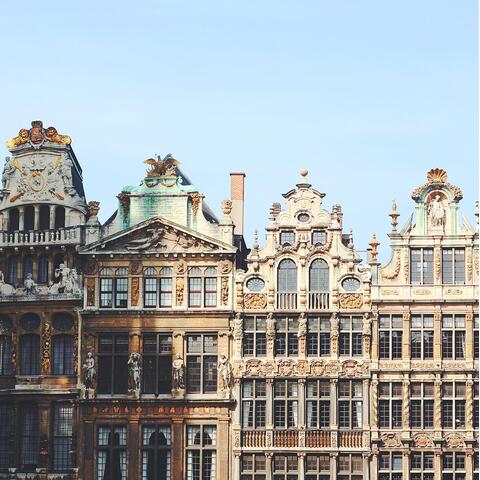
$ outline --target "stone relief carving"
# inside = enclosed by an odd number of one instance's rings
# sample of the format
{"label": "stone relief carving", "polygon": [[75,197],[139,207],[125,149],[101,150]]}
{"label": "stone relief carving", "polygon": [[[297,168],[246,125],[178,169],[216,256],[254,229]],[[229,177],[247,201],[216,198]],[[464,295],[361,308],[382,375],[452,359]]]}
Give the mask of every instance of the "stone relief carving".
{"label": "stone relief carving", "polygon": [[164,245],[160,242],[163,238],[164,234],[164,229],[159,227],[146,230],[146,234],[144,237],[136,239],[129,241],[125,248],[132,251],[141,251],[149,249],[154,249],[158,248],[163,249]]}
{"label": "stone relief carving", "polygon": [[348,293],[343,293],[339,295],[339,303],[341,308],[346,309],[354,309],[361,308],[363,304],[363,295],[356,293],[346,294]]}
{"label": "stone relief carving", "polygon": [[428,434],[424,433],[418,433],[413,436],[413,440],[415,447],[422,448],[430,448],[434,447],[434,444],[432,436]]}
{"label": "stone relief carving", "polygon": [[382,442],[385,447],[393,448],[394,447],[401,447],[401,442],[398,435],[395,433],[382,433],[381,438]]}
{"label": "stone relief carving", "polygon": [[257,293],[248,293],[244,295],[244,305],[245,309],[264,309],[267,305],[267,297],[265,294]]}
{"label": "stone relief carving", "polygon": [[143,265],[141,261],[139,260],[131,260],[129,263],[128,269],[131,274],[134,275],[138,275],[142,274],[143,269]]}
{"label": "stone relief carving", "polygon": [[446,435],[445,436],[445,441],[448,448],[456,449],[459,448],[464,448],[466,447],[464,436],[458,433],[450,433]]}
{"label": "stone relief carving", "polygon": [[233,323],[233,336],[234,340],[239,340],[240,342],[243,338],[243,319],[240,313],[237,313],[234,318]]}
{"label": "stone relief carving", "polygon": [[184,288],[185,284],[184,279],[183,277],[177,277],[176,280],[176,302],[177,306],[181,306],[183,304],[184,296]]}
{"label": "stone relief carving", "polygon": [[397,277],[400,271],[401,266],[400,255],[400,251],[395,249],[394,254],[393,265],[394,265],[393,269],[389,270],[391,269],[386,270],[382,269],[380,270],[382,278],[385,279],[393,279]]}
{"label": "stone relief carving", "polygon": [[432,227],[443,228],[445,223],[445,209],[443,205],[441,199],[442,201],[441,195],[437,193],[432,197],[427,205],[427,213]]}
{"label": "stone relief carving", "polygon": [[175,265],[174,269],[176,274],[181,275],[182,275],[186,272],[187,266],[186,262],[182,260],[179,260]]}
{"label": "stone relief carving", "polygon": [[50,362],[51,340],[51,326],[49,322],[45,321],[43,323],[41,336],[42,342],[42,359],[41,363],[42,367],[42,374],[50,374]]}
{"label": "stone relief carving", "polygon": [[58,282],[53,284],[49,289],[49,293],[53,294],[58,293],[73,294],[77,294],[81,293],[81,288],[77,271],[75,268],[67,268],[64,264],[60,264],[58,268],[56,268],[54,274],[56,279],[58,279]]}
{"label": "stone relief carving", "polygon": [[95,304],[95,278],[93,277],[88,277],[86,282],[87,294],[87,306],[94,306]]}
{"label": "stone relief carving", "polygon": [[307,334],[307,319],[305,313],[302,312],[299,317],[298,324],[298,331],[297,336],[300,338],[305,337]]}
{"label": "stone relief carving", "polygon": [[140,278],[138,277],[133,277],[131,280],[131,290],[132,288],[131,295],[131,302],[132,306],[137,306],[139,301],[140,287]]}
{"label": "stone relief carving", "polygon": [[221,277],[221,296],[220,294],[221,299],[221,303],[223,306],[228,305],[229,293],[229,277]]}

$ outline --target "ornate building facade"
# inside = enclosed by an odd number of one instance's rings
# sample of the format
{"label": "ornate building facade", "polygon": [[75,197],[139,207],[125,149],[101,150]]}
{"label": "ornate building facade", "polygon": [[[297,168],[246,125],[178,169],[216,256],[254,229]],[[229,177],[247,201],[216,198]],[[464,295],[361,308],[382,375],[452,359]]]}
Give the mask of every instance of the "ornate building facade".
{"label": "ornate building facade", "polygon": [[81,169],[72,149],[70,138],[37,121],[6,143],[11,155],[5,160],[0,196],[0,464],[0,478],[123,480],[127,479],[248,480],[469,480],[478,479],[478,233],[458,211],[462,193],[439,168],[429,171],[427,182],[412,193],[416,211],[399,232],[396,205],[390,213],[392,258],[382,267],[377,260],[379,243],[372,237],[366,264],[354,247],[353,233],[344,231],[341,205],[325,210],[323,194],[311,186],[304,169],[296,186],[284,195],[285,205],[273,203],[262,246],[256,235],[250,251],[243,240],[244,173],[231,173],[231,198],[222,202],[219,220],[171,155],[146,160],[147,173],[137,186],[125,186],[117,196],[118,208],[103,225],[98,221],[99,202],[86,202]]}

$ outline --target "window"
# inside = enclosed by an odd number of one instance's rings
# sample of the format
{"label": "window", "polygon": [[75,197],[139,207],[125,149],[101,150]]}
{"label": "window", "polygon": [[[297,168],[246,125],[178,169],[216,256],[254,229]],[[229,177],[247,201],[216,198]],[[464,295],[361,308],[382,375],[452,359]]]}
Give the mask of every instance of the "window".
{"label": "window", "polygon": [[379,359],[402,359],[402,339],[403,321],[401,315],[381,315],[379,318]]}
{"label": "window", "polygon": [[442,248],[442,284],[465,284],[465,248]]}
{"label": "window", "polygon": [[320,454],[318,455],[306,455],[305,460],[305,480],[330,480],[330,454]]}
{"label": "window", "polygon": [[276,321],[275,350],[275,356],[298,356],[298,319],[294,318],[278,318]]}
{"label": "window", "polygon": [[416,315],[411,317],[411,330],[410,334],[411,346],[411,359],[433,359],[434,353],[434,320],[432,315]]}
{"label": "window", "polygon": [[309,290],[312,292],[316,292],[320,291],[324,292],[329,291],[329,270],[328,265],[326,261],[322,259],[317,259],[312,262],[310,266],[309,277]]}
{"label": "window", "polygon": [[442,318],[442,359],[465,359],[465,315],[444,315]]}
{"label": "window", "polygon": [[8,258],[7,267],[7,274],[6,283],[10,284],[15,285],[18,283],[18,256],[14,255]]}
{"label": "window", "polygon": [[12,365],[12,346],[11,337],[8,335],[0,335],[0,376],[9,376],[13,374]]}
{"label": "window", "polygon": [[25,279],[29,273],[30,274],[33,275],[33,260],[32,256],[28,255],[23,257],[23,278]]}
{"label": "window", "polygon": [[336,480],[363,480],[363,465],[362,456],[358,454],[339,454],[337,462],[337,476]]}
{"label": "window", "polygon": [[170,394],[172,386],[172,336],[163,334],[150,334],[143,336],[143,381],[142,383],[143,393],[152,394]]}
{"label": "window", "polygon": [[312,232],[312,244],[315,245],[322,245],[326,244],[327,239],[327,235],[326,231],[322,231],[318,230]]}
{"label": "window", "polygon": [[480,358],[479,351],[480,347],[479,342],[480,342],[479,329],[479,316],[474,314],[473,318],[474,336],[474,359],[477,360]]}
{"label": "window", "polygon": [[434,425],[434,387],[433,383],[412,382],[410,386],[410,423],[412,429],[433,429]]}
{"label": "window", "polygon": [[170,480],[171,476],[171,429],[169,425],[163,425],[146,425],[142,427],[142,480]]}
{"label": "window", "polygon": [[288,245],[290,246],[294,244],[295,240],[295,233],[292,231],[283,231],[281,232],[280,233],[280,245],[285,246],[283,245]]}
{"label": "window", "polygon": [[274,427],[276,428],[283,429],[297,427],[298,421],[298,385],[296,380],[274,380]]}
{"label": "window", "polygon": [[466,476],[465,459],[465,453],[461,452],[444,452],[443,455],[442,476],[442,480],[465,480]]}
{"label": "window", "polygon": [[278,269],[278,283],[277,287],[279,292],[297,292],[297,267],[294,261],[290,259],[285,259],[280,262]]}
{"label": "window", "polygon": [[473,480],[479,480],[480,478],[480,465],[479,452],[474,450],[472,459],[473,463]]}
{"label": "window", "polygon": [[127,447],[127,430],[125,425],[105,425],[103,426],[98,426],[97,435],[97,480],[126,480],[127,476],[127,457],[126,453]]}
{"label": "window", "polygon": [[379,423],[380,428],[389,428],[387,429],[401,428],[402,424],[402,383],[398,382],[387,383],[382,381],[378,386],[379,390],[379,403],[378,407]]}
{"label": "window", "polygon": [[308,321],[307,346],[307,356],[330,356],[330,342],[331,344],[330,335],[330,317],[316,317],[314,318],[309,318]]}
{"label": "window", "polygon": [[73,375],[73,335],[55,335],[52,340],[53,356],[52,375]]}
{"label": "window", "polygon": [[308,380],[306,384],[306,422],[307,428],[329,428],[330,424],[330,382],[327,380]]}
{"label": "window", "polygon": [[410,251],[410,268],[411,284],[433,284],[433,248],[412,248]]}
{"label": "window", "polygon": [[340,428],[348,428],[350,429],[361,428],[362,423],[363,394],[361,381],[346,381],[342,380],[338,382],[338,419]]}
{"label": "window", "polygon": [[208,267],[202,270],[200,267],[193,267],[189,269],[188,278],[189,306],[192,307],[215,307],[217,304],[217,271],[215,267]]}
{"label": "window", "polygon": [[465,428],[465,382],[444,382],[442,386],[442,427],[446,429],[460,429]]}
{"label": "window", "polygon": [[262,454],[243,454],[241,458],[241,480],[266,480],[266,457]]}
{"label": "window", "polygon": [[402,480],[403,477],[402,472],[402,452],[383,452],[379,454],[378,461],[379,474],[378,479],[381,480]]}
{"label": "window", "polygon": [[97,372],[98,378],[98,394],[126,394],[128,387],[128,369],[127,365],[128,359],[128,335],[100,335],[99,339],[98,362],[98,368]]}
{"label": "window", "polygon": [[13,435],[14,415],[14,411],[11,405],[3,402],[0,402],[0,424],[2,427],[0,430],[0,468],[7,468],[11,466],[10,457],[10,451],[9,444],[11,435]]}
{"label": "window", "polygon": [[339,354],[342,356],[362,356],[362,317],[340,317],[340,324],[339,347]]}
{"label": "window", "polygon": [[217,335],[197,334],[199,335],[187,335],[187,393],[217,393]]}
{"label": "window", "polygon": [[433,452],[412,452],[410,455],[410,480],[434,480],[434,456]]}
{"label": "window", "polygon": [[[172,307],[172,300],[173,270],[169,267],[162,267],[159,273],[160,277],[156,277],[146,276],[144,279],[144,306],[147,308],[156,308],[157,306],[161,308]],[[156,271],[153,267],[145,269],[144,275],[155,275]]]}
{"label": "window", "polygon": [[274,455],[273,462],[273,480],[298,480],[298,458],[296,454],[292,455]]}
{"label": "window", "polygon": [[20,435],[20,468],[24,471],[34,471],[38,464],[39,444],[39,422],[37,405],[31,404],[26,404],[21,406],[20,424]]}
{"label": "window", "polygon": [[266,319],[263,317],[246,317],[244,321],[243,350],[243,356],[251,356],[264,357],[266,354]]}
{"label": "window", "polygon": [[187,480],[216,480],[216,427],[212,425],[193,425],[187,427]]}
{"label": "window", "polygon": [[72,437],[73,407],[69,404],[65,403],[55,404],[54,413],[53,444],[53,470],[56,472],[65,472],[72,468],[71,452]]}
{"label": "window", "polygon": [[20,375],[40,375],[40,347],[39,336],[34,334],[28,334],[20,336],[20,354],[21,358],[20,365]]}
{"label": "window", "polygon": [[40,256],[38,262],[38,271],[37,282],[40,284],[44,284],[48,283],[48,260],[46,256]]}
{"label": "window", "polygon": [[242,384],[242,428],[261,428],[265,427],[266,421],[266,384],[265,380],[256,379],[258,380],[244,380]]}
{"label": "window", "polygon": [[[128,305],[128,278],[100,278],[100,308],[126,308]],[[100,276],[105,275],[113,275],[111,268],[103,268],[100,272]],[[128,270],[125,268],[118,268],[115,275],[124,275],[128,274]]]}

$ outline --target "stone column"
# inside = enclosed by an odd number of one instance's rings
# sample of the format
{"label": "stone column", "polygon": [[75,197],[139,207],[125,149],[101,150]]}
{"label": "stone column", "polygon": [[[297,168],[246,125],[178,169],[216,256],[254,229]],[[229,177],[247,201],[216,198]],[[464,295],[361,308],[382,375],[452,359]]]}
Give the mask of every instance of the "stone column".
{"label": "stone column", "polygon": [[402,348],[402,356],[403,362],[409,362],[410,358],[410,325],[411,315],[410,311],[403,311],[403,325]]}
{"label": "stone column", "polygon": [[372,478],[369,474],[369,462],[370,454],[365,452],[363,453],[362,454],[363,472],[363,476],[364,480],[368,480]]}
{"label": "stone column", "polygon": [[233,468],[232,466],[233,474],[233,479],[240,479],[240,456],[240,452],[235,452],[233,455]]}
{"label": "stone column", "polygon": [[440,439],[442,434],[441,413],[442,412],[441,405],[441,387],[442,383],[441,378],[439,374],[437,374],[434,384],[434,428],[435,432],[434,434],[435,438]]}
{"label": "stone column", "polygon": [[[465,418],[466,422],[465,427],[467,431],[473,434],[473,402],[474,404],[473,395],[473,381],[469,373],[466,383],[466,387]],[[470,436],[470,434],[466,434]]]}
{"label": "stone column", "polygon": [[241,401],[241,378],[233,378],[232,394],[234,399],[236,400],[237,406],[232,412],[232,426],[239,426],[240,424]]}
{"label": "stone column", "polygon": [[24,230],[24,208],[25,207],[22,206],[18,207],[19,215],[19,230],[22,231]]}
{"label": "stone column", "polygon": [[40,226],[40,206],[38,205],[34,205],[34,230],[39,230]]}
{"label": "stone column", "polygon": [[[330,470],[331,474],[330,478],[332,479],[336,479],[337,477],[337,462],[338,452],[330,452]],[[271,477],[266,477],[269,478]]]}
{"label": "stone column", "polygon": [[273,427],[273,378],[266,378],[266,429],[270,431]]}
{"label": "stone column", "polygon": [[50,205],[49,210],[49,229],[52,230],[55,228],[55,207],[54,205]]}
{"label": "stone column", "polygon": [[379,339],[378,332],[378,321],[379,317],[378,312],[375,312],[372,316],[372,331],[371,354],[371,360],[375,362],[379,360],[378,343]]}
{"label": "stone column", "polygon": [[230,449],[229,432],[229,418],[219,418],[217,425],[217,470],[219,479],[228,478],[230,469],[229,453]]}
{"label": "stone column", "polygon": [[305,454],[306,456],[305,452],[300,452],[297,454],[298,462],[298,477],[299,479],[303,479],[305,476]]}
{"label": "stone column", "polygon": [[272,467],[272,459],[273,455],[272,452],[267,452],[265,453],[266,459],[266,479],[271,479],[273,470]]}
{"label": "stone column", "polygon": [[371,392],[370,396],[371,400],[371,414],[370,423],[372,431],[374,438],[378,438],[378,380],[376,376],[372,379],[371,386]]}
{"label": "stone column", "polygon": [[407,448],[402,451],[402,465],[403,475],[402,480],[409,480],[410,478],[410,469],[409,456],[409,452],[408,448]]}
{"label": "stone column", "polygon": [[171,476],[175,479],[179,479],[184,478],[183,472],[184,456],[185,449],[184,446],[184,433],[183,418],[179,417],[173,417],[172,420],[172,461]]}
{"label": "stone column", "polygon": [[305,379],[302,378],[298,380],[298,428],[304,428],[306,420],[305,415]]}
{"label": "stone column", "polygon": [[339,326],[338,313],[334,312],[331,317],[331,357],[334,359],[338,359],[338,346]]}
{"label": "stone column", "polygon": [[442,471],[442,452],[440,448],[436,448],[434,452],[434,478],[437,479],[441,479]]}
{"label": "stone column", "polygon": [[369,391],[369,379],[364,379],[362,382],[363,397],[362,422],[362,427],[364,431],[369,430],[369,402],[370,398]]}
{"label": "stone column", "polygon": [[466,473],[465,480],[473,480],[473,460],[472,455],[473,457],[473,451],[470,447],[465,450],[465,465]]}
{"label": "stone column", "polygon": [[50,441],[50,419],[51,403],[47,400],[38,401],[38,419],[39,423],[38,427],[39,435],[39,458],[37,472],[42,472],[46,473],[51,462]]}
{"label": "stone column", "polygon": [[405,437],[409,437],[410,423],[409,407],[410,393],[410,380],[408,377],[408,373],[406,373],[403,382],[402,387],[403,385],[402,394],[402,431],[403,429],[402,436]]}
{"label": "stone column", "polygon": [[332,430],[336,430],[338,428],[337,421],[337,389],[338,379],[335,378],[330,380],[330,418],[331,424],[330,426]]}
{"label": "stone column", "polygon": [[441,362],[441,322],[442,316],[441,311],[436,311],[434,314],[434,362]]}
{"label": "stone column", "polygon": [[373,451],[371,456],[370,459],[370,479],[373,480],[378,478],[378,451],[376,450],[374,451]]}

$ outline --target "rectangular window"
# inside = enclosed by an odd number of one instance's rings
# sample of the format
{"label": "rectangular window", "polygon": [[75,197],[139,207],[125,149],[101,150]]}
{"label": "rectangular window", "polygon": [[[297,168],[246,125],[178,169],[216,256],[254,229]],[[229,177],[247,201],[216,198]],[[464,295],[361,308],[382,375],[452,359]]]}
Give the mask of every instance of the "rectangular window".
{"label": "rectangular window", "polygon": [[11,337],[6,335],[0,335],[0,376],[9,376],[13,374],[12,365],[12,350]]}
{"label": "rectangular window", "polygon": [[142,469],[141,480],[169,480],[171,477],[171,429],[169,425],[156,424],[158,425],[146,425],[142,426]]}
{"label": "rectangular window", "polygon": [[244,380],[242,384],[242,428],[264,428],[266,423],[266,381],[258,379],[256,380]]}
{"label": "rectangular window", "polygon": [[243,349],[243,356],[253,356],[262,357],[266,356],[266,321],[265,317],[246,317],[244,320]]}
{"label": "rectangular window", "polygon": [[465,248],[442,248],[442,284],[465,284]]}
{"label": "rectangular window", "polygon": [[157,297],[158,279],[154,277],[146,277],[144,280],[144,308],[157,308]]}
{"label": "rectangular window", "polygon": [[305,455],[305,480],[330,480],[330,454],[319,454],[315,455]]}
{"label": "rectangular window", "polygon": [[315,317],[313,318],[308,318],[307,348],[307,356],[330,356],[330,330],[331,330],[329,317]]}
{"label": "rectangular window", "polygon": [[416,382],[412,382],[410,386],[410,423],[412,429],[433,429],[434,425],[434,385],[430,382],[426,383]]}
{"label": "rectangular window", "polygon": [[274,455],[273,462],[273,480],[298,480],[298,458],[296,454],[292,455],[280,455],[276,454],[278,455]]}
{"label": "rectangular window", "polygon": [[100,308],[112,308],[113,306],[116,308],[127,308],[128,302],[128,278],[100,278]]}
{"label": "rectangular window", "polygon": [[296,380],[274,380],[274,397],[273,401],[274,411],[274,428],[284,429],[297,427],[298,423],[298,385]]}
{"label": "rectangular window", "polygon": [[338,419],[340,428],[356,429],[362,427],[363,392],[361,381],[350,381],[340,380],[338,383]]}
{"label": "rectangular window", "polygon": [[147,334],[143,336],[143,381],[142,383],[143,393],[150,394],[170,394],[172,387],[172,336],[168,334]]}
{"label": "rectangular window", "polygon": [[363,480],[363,462],[361,454],[339,454],[337,460],[337,475],[336,480]]}
{"label": "rectangular window", "polygon": [[392,429],[401,428],[402,424],[402,383],[398,382],[386,383],[388,382],[381,382],[378,386],[378,408],[379,424],[380,428],[385,428]]}
{"label": "rectangular window", "polygon": [[396,452],[383,452],[379,454],[378,459],[378,472],[379,470],[378,480],[402,480],[403,476],[402,473],[402,452]]}
{"label": "rectangular window", "polygon": [[216,480],[216,427],[212,425],[192,425],[187,427],[187,443],[186,447],[187,463],[187,480]]}
{"label": "rectangular window", "polygon": [[444,382],[442,386],[442,427],[446,429],[465,429],[465,382]]}
{"label": "rectangular window", "polygon": [[20,337],[20,351],[21,355],[20,370],[20,375],[40,375],[40,340],[39,335],[31,334],[27,334]]}
{"label": "rectangular window", "polygon": [[412,359],[433,359],[434,353],[434,320],[433,315],[416,315],[411,318],[410,344],[411,356]]}
{"label": "rectangular window", "polygon": [[190,307],[217,307],[217,271],[215,267],[208,267],[204,268],[196,267],[189,268],[188,277],[188,299]]}
{"label": "rectangular window", "polygon": [[298,318],[278,318],[276,321],[275,350],[275,356],[298,356]]}
{"label": "rectangular window", "polygon": [[197,334],[195,335],[187,335],[187,393],[217,393],[217,335]]}
{"label": "rectangular window", "polygon": [[293,245],[295,242],[295,233],[292,231],[283,231],[281,232],[280,233],[280,245]]}
{"label": "rectangular window", "polygon": [[266,480],[266,459],[265,455],[261,454],[243,454],[241,457],[241,480]]}
{"label": "rectangular window", "polygon": [[35,471],[38,464],[39,446],[39,427],[38,408],[36,404],[26,404],[21,407],[20,423],[21,421],[20,450],[20,466],[21,470],[30,472]]}
{"label": "rectangular window", "polygon": [[330,424],[330,382],[327,380],[308,380],[306,384],[306,418],[307,428],[329,428]]}
{"label": "rectangular window", "polygon": [[99,335],[98,362],[98,384],[97,389],[99,394],[126,394],[128,389],[128,370],[127,366],[128,358],[128,335],[117,334],[119,335]]}
{"label": "rectangular window", "polygon": [[379,318],[379,355],[380,359],[402,359],[402,346],[403,324],[402,315],[381,315]]}
{"label": "rectangular window", "polygon": [[433,284],[433,248],[412,248],[410,251],[410,266],[411,284]]}
{"label": "rectangular window", "polygon": [[65,403],[60,403],[55,405],[54,412],[53,445],[53,470],[56,472],[65,472],[72,468],[72,461],[70,452],[72,444],[73,407],[69,404]]}
{"label": "rectangular window", "polygon": [[410,480],[434,480],[434,452],[412,452],[410,455]]}
{"label": "rectangular window", "polygon": [[0,428],[0,468],[6,468],[11,467],[10,456],[10,449],[9,447],[10,437],[13,436],[14,417],[14,411],[11,405],[7,403],[1,402],[0,405],[0,425],[2,425],[2,428]]}
{"label": "rectangular window", "polygon": [[461,452],[443,452],[442,473],[442,480],[465,480],[466,476],[465,457],[465,453]]}
{"label": "rectangular window", "polygon": [[52,369],[52,375],[73,375],[74,371],[73,366],[73,335],[54,335],[52,341],[53,358]]}
{"label": "rectangular window", "polygon": [[327,235],[326,231],[322,231],[318,230],[312,232],[312,244],[315,245],[323,245],[326,243],[327,239]]}
{"label": "rectangular window", "polygon": [[465,359],[466,350],[465,349],[465,315],[444,315],[442,318],[442,359]]}
{"label": "rectangular window", "polygon": [[340,317],[340,324],[339,347],[339,354],[342,356],[362,356],[362,317],[353,317]]}
{"label": "rectangular window", "polygon": [[127,429],[125,425],[103,425],[98,427],[97,434],[97,480],[126,480],[127,476]]}

